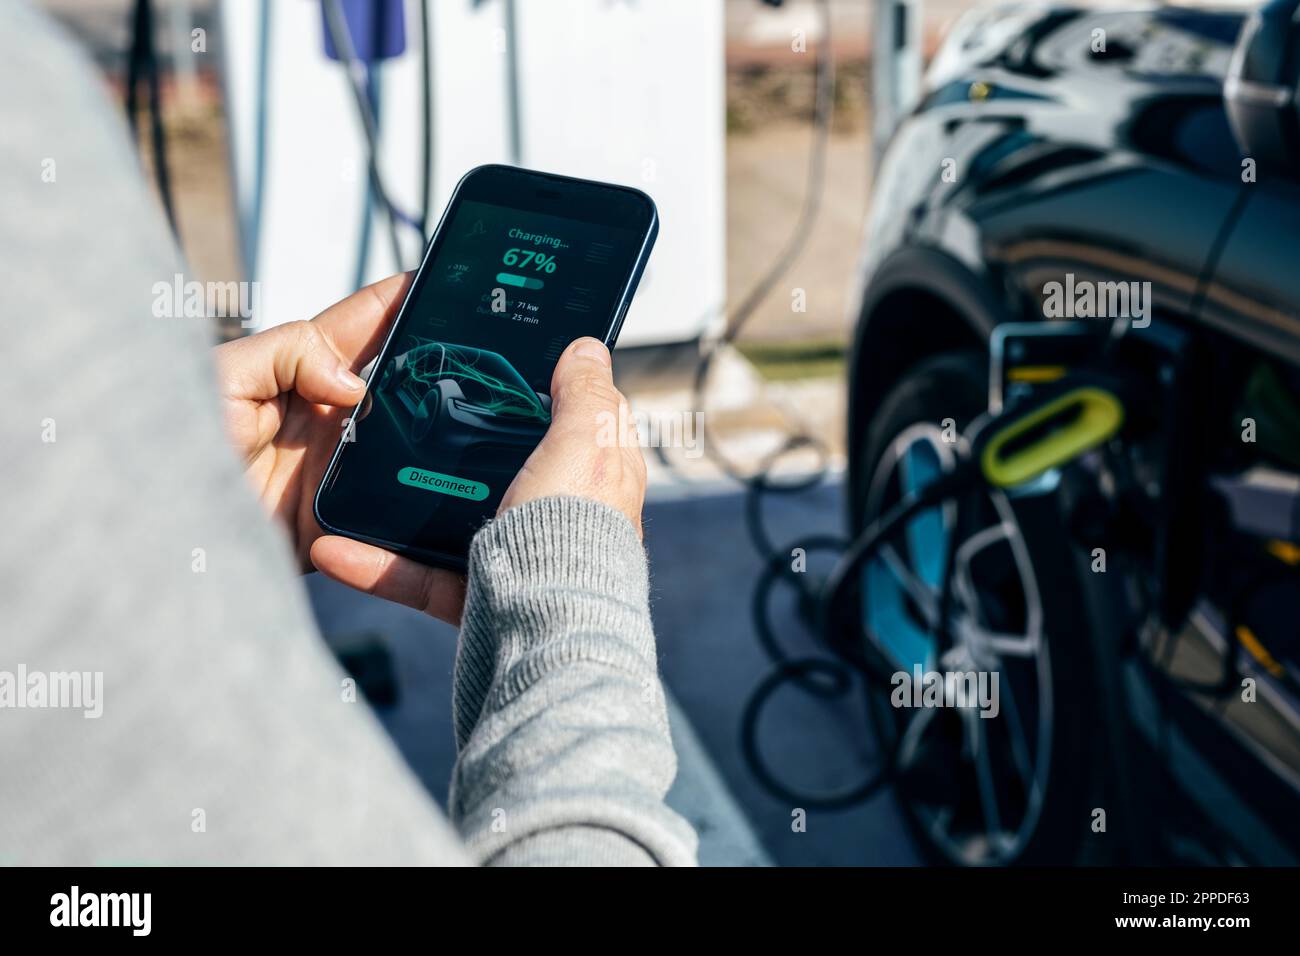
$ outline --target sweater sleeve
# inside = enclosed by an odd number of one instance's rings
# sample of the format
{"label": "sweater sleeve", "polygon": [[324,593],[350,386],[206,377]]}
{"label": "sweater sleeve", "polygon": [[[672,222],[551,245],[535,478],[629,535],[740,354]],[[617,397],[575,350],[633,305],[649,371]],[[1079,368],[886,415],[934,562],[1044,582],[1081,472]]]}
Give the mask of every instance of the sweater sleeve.
{"label": "sweater sleeve", "polygon": [[648,573],[645,553],[629,520],[608,506],[581,498],[553,497],[513,507],[478,533],[471,548],[468,592],[455,672],[453,708],[459,751],[449,804],[451,816],[472,854],[490,864],[689,865],[695,863],[696,835],[663,801],[676,771],[648,604]]}

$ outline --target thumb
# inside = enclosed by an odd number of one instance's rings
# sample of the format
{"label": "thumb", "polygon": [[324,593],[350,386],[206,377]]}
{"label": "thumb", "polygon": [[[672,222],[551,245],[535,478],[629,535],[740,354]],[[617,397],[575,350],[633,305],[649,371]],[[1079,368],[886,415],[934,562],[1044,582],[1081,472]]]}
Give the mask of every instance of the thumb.
{"label": "thumb", "polygon": [[616,412],[624,399],[614,386],[610,353],[598,339],[583,336],[570,344],[562,354],[554,370],[551,385],[552,409],[552,427],[559,429],[584,428],[589,431],[593,429],[596,417],[603,412]]}
{"label": "thumb", "polygon": [[631,417],[622,413],[628,403],[614,384],[609,351],[597,339],[581,338],[572,343],[560,357],[551,380],[552,422],[544,437],[511,484],[502,500],[500,512],[532,500],[552,496],[583,497],[599,501],[623,513],[638,531],[646,481],[645,467]]}

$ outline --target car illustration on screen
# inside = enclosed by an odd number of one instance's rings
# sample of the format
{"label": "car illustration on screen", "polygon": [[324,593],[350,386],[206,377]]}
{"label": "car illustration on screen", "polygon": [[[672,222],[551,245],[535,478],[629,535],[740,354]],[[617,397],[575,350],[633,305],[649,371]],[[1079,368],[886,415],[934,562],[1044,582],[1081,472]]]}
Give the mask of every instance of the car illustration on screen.
{"label": "car illustration on screen", "polygon": [[535,391],[504,357],[491,351],[461,345],[416,339],[413,347],[389,360],[381,371],[375,391],[408,445],[427,463],[481,473],[499,473],[512,476],[544,434],[550,422],[550,398]]}

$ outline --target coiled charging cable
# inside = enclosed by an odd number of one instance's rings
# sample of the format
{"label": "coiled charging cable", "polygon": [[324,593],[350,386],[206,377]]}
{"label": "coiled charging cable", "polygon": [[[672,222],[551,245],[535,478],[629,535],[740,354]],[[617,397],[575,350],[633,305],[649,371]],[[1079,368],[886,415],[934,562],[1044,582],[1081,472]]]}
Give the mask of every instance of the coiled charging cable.
{"label": "coiled charging cable", "polygon": [[[1113,379],[1077,374],[995,415],[986,414],[971,425],[958,447],[964,454],[952,470],[900,500],[847,545],[824,584],[814,592],[789,565],[786,554],[775,550],[756,586],[753,609],[756,632],[774,667],[751,694],[742,716],[741,739],[744,758],[757,779],[776,796],[806,808],[841,809],[867,800],[894,777],[900,738],[879,731],[874,734],[883,751],[865,779],[848,790],[821,794],[797,790],[781,781],[763,759],[758,744],[758,726],[763,709],[777,690],[789,683],[823,700],[847,696],[858,679],[866,697],[868,720],[877,720],[869,696],[873,690],[892,687],[897,669],[856,614],[855,592],[864,567],[884,545],[921,513],[955,500],[959,510],[955,520],[960,527],[962,499],[985,486],[1003,489],[1022,485],[1095,449],[1117,434],[1125,422],[1121,386]],[[776,581],[792,579],[804,599],[799,610],[828,656],[791,659],[775,639],[769,616],[769,598]],[[953,534],[947,544],[933,637],[940,648],[951,644],[952,580],[959,535]],[[834,539],[808,538],[791,544],[791,548],[834,548]],[[761,486],[751,484],[751,493],[758,494]],[[757,507],[749,511],[757,522]]]}

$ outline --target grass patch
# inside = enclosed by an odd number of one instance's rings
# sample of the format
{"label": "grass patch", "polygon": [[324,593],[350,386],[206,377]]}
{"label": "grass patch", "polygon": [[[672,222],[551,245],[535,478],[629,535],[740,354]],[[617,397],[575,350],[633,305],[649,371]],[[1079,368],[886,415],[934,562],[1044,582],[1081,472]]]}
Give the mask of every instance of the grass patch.
{"label": "grass patch", "polygon": [[765,379],[777,381],[823,378],[838,378],[844,376],[847,354],[847,345],[834,339],[782,343],[737,343],[736,347],[758,370]]}

